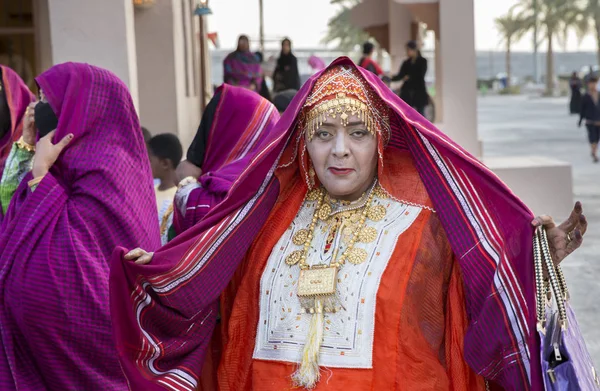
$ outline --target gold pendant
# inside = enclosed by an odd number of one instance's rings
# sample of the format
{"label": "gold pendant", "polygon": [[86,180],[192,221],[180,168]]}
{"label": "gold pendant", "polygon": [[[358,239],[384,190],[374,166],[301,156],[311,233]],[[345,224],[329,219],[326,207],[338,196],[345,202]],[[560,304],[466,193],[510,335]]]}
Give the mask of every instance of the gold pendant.
{"label": "gold pendant", "polygon": [[367,217],[372,221],[376,222],[380,221],[384,218],[386,214],[386,210],[384,206],[380,205],[376,205],[376,206],[369,207],[368,211],[367,212]]}
{"label": "gold pendant", "polygon": [[351,264],[357,265],[361,264],[366,261],[368,255],[367,251],[361,248],[352,248],[348,254],[347,257],[348,262],[353,263]]}
{"label": "gold pendant", "polygon": [[319,219],[324,221],[328,219],[330,215],[332,210],[330,205],[328,204],[323,204],[317,213]]}
{"label": "gold pendant", "polygon": [[300,230],[296,232],[293,236],[292,241],[295,245],[299,246],[305,244],[309,236],[309,231],[306,229],[300,229]]}
{"label": "gold pendant", "polygon": [[375,197],[382,199],[387,199],[388,197],[387,193],[378,184],[374,190]]}
{"label": "gold pendant", "polygon": [[317,201],[319,198],[321,194],[321,190],[319,189],[316,189],[309,191],[306,197],[306,200],[311,201]]}
{"label": "gold pendant", "polygon": [[363,243],[370,243],[376,240],[378,235],[378,234],[377,230],[373,227],[367,226],[365,226],[361,231],[358,236],[358,240]]}
{"label": "gold pendant", "polygon": [[292,266],[298,263],[302,257],[304,251],[300,250],[296,250],[291,253],[286,257],[285,262],[287,265]]}
{"label": "gold pendant", "polygon": [[298,282],[298,290],[297,294],[299,297],[322,296],[332,295],[336,293],[337,271],[337,267],[322,267],[324,268],[304,269],[301,270]]}

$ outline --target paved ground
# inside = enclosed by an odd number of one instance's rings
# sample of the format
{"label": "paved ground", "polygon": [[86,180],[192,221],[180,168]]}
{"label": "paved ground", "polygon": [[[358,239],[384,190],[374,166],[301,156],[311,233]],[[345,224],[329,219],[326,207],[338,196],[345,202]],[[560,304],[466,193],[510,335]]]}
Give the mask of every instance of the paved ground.
{"label": "paved ground", "polygon": [[583,247],[564,261],[563,265],[571,295],[571,301],[576,312],[589,349],[594,359],[596,366],[600,365],[600,163],[592,164],[586,137],[585,127],[580,128],[576,127],[577,117],[568,115],[568,102],[566,98],[544,98],[487,96],[479,98],[478,106],[479,120],[479,136],[483,143],[483,156],[538,155],[547,156],[570,162],[573,166],[574,198],[581,201],[590,226]]}

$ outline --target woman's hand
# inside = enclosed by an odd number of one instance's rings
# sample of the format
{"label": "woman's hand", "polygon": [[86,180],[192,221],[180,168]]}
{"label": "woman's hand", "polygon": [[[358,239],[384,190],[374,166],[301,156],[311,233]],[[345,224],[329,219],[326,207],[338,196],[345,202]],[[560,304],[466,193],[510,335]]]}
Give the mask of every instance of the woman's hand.
{"label": "woman's hand", "polygon": [[136,248],[125,255],[125,259],[134,261],[137,264],[144,265],[150,263],[153,257],[154,253],[152,252],[147,252],[144,250],[140,248]]}
{"label": "woman's hand", "polygon": [[70,143],[73,138],[73,134],[69,134],[66,136],[56,144],[52,144],[52,139],[56,131],[55,129],[39,140],[36,146],[36,152],[33,164],[32,173],[34,178],[42,177],[47,174],[51,167],[55,163],[63,149]]}
{"label": "woman's hand", "polygon": [[183,180],[185,178],[190,177],[199,178],[202,174],[202,170],[198,167],[192,163],[187,160],[183,160],[185,161],[180,162],[176,169],[176,174],[179,181]]}
{"label": "woman's hand", "polygon": [[581,246],[583,241],[583,237],[587,229],[587,221],[584,215],[581,203],[577,202],[568,219],[558,226],[554,222],[551,216],[542,216],[536,217],[532,222],[532,226],[537,227],[542,226],[546,228],[549,246],[554,264],[558,265],[569,255]]}
{"label": "woman's hand", "polygon": [[37,101],[29,104],[26,110],[25,115],[23,119],[23,141],[28,144],[32,146],[36,145],[36,131],[35,124],[34,109],[38,102]]}

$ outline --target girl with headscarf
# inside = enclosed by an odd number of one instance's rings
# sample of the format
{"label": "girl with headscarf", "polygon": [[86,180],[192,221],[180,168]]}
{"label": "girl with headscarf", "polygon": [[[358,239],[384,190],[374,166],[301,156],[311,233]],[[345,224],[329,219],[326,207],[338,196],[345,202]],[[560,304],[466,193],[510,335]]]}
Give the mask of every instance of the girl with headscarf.
{"label": "girl with headscarf", "polygon": [[[306,83],[224,200],[198,224],[154,255],[137,248],[126,255],[124,249],[114,252],[111,274],[111,303],[116,340],[123,368],[134,390],[193,390],[208,376],[214,377],[219,390],[280,390],[289,389],[344,390],[486,390],[485,382],[509,390],[540,389],[539,342],[536,338],[531,212],[484,166],[394,95],[375,75],[342,57]],[[553,228],[550,218],[534,219],[535,225],[548,224],[556,263],[580,245],[586,226],[579,204],[567,225]],[[221,336],[219,370],[201,372],[215,326]]]}
{"label": "girl with headscarf", "polygon": [[296,56],[292,52],[292,46],[290,38],[285,38],[281,43],[281,52],[279,57],[273,74],[274,86],[274,92],[279,92],[292,89],[297,91],[300,87],[300,78]]}
{"label": "girl with headscarf", "polygon": [[111,72],[85,64],[67,63],[54,66],[35,79],[41,90],[41,102],[35,106],[35,124],[39,136],[33,167],[18,187],[0,229],[0,325],[0,390],[128,390],[127,382],[119,365],[112,335],[108,288],[109,256],[117,244],[128,243],[131,247],[141,243],[156,249],[160,243],[157,223],[157,210],[147,152],[133,102],[126,86]]}
{"label": "girl with headscarf", "polygon": [[427,70],[427,60],[421,54],[416,41],[409,41],[406,45],[406,52],[408,57],[402,64],[398,74],[392,77],[392,81],[403,81],[400,91],[400,98],[416,110],[422,115],[429,102],[429,96],[426,85],[425,78]]}
{"label": "girl with headscarf", "polygon": [[29,105],[34,102],[35,97],[18,74],[8,67],[0,65],[1,82],[0,89],[0,177],[7,185],[0,185],[0,221],[9,204],[11,198],[20,180],[30,168],[31,159],[33,155],[33,144],[35,144],[35,131],[30,127],[26,127],[27,131],[23,132],[24,125],[27,121],[25,114],[29,109]]}
{"label": "girl with headscarf", "polygon": [[258,147],[269,134],[279,118],[279,114],[270,102],[256,94],[245,89],[231,86],[225,84],[219,88],[204,112],[197,132],[187,152],[187,160],[181,163],[177,173],[182,178],[175,196],[175,212],[174,227],[177,234],[181,233],[201,221],[211,209],[226,197],[234,183],[259,151]]}
{"label": "girl with headscarf", "polygon": [[250,51],[249,38],[242,34],[238,39],[238,44],[236,50],[228,55],[225,59],[223,64],[224,68],[224,83],[251,89],[257,92],[262,84],[263,74],[261,64],[259,60],[254,53]]}

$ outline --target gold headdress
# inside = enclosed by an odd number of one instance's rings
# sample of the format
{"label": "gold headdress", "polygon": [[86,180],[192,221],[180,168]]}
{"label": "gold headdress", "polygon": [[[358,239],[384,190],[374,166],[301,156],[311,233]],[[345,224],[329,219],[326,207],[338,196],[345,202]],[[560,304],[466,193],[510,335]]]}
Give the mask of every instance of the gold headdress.
{"label": "gold headdress", "polygon": [[383,137],[384,146],[389,141],[390,131],[388,107],[369,85],[355,67],[340,65],[327,70],[319,77],[306,101],[301,114],[300,123],[307,135],[308,141],[312,139],[316,131],[327,118],[336,118],[340,116],[343,126],[347,125],[349,116],[356,115],[365,123],[367,130],[374,135],[378,133]]}

